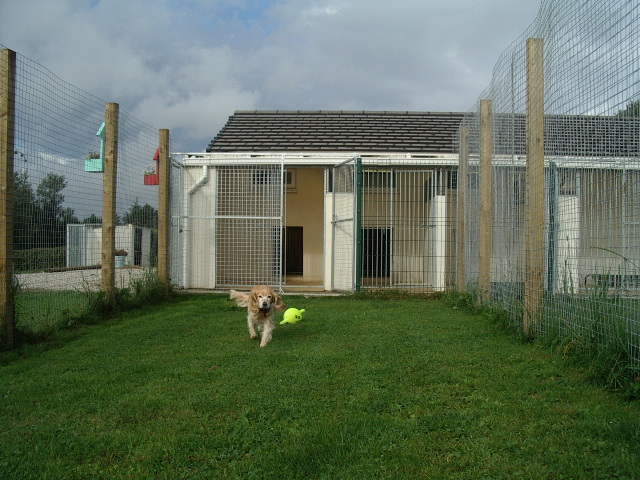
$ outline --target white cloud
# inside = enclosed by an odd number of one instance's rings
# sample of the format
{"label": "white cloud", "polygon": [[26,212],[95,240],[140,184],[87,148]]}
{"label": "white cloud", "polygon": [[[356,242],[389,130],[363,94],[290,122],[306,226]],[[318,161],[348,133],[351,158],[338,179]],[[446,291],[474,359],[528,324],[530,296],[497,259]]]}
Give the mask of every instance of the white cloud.
{"label": "white cloud", "polygon": [[332,0],[232,1],[123,0],[29,0],[17,2],[0,1],[0,43],[41,64],[66,81],[106,101],[113,101],[147,124],[171,130],[174,149],[203,151],[235,109],[358,109],[467,111],[490,80],[492,69],[501,52],[535,19],[539,2],[528,0],[420,0]]}

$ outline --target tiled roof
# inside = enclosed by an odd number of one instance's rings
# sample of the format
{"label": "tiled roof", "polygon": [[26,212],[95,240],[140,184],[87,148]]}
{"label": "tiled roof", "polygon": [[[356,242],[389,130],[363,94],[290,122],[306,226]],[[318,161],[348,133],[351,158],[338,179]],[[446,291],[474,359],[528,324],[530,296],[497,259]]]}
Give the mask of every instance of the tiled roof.
{"label": "tiled roof", "polygon": [[[368,153],[457,153],[457,135],[460,122],[469,114],[459,113],[364,111],[236,111],[208,147],[206,152],[321,152],[325,151]],[[640,156],[640,118],[609,116],[575,116],[545,115],[545,154],[558,156],[603,157]],[[493,119],[494,149],[495,154],[524,155],[526,146],[525,115],[495,114]],[[470,150],[478,152],[478,118],[467,116],[472,130]]]}
{"label": "tiled roof", "polygon": [[206,152],[259,151],[302,151],[377,152],[438,153],[453,153],[456,149],[454,143],[460,122],[465,116],[461,113],[362,111],[236,111],[208,147]]}

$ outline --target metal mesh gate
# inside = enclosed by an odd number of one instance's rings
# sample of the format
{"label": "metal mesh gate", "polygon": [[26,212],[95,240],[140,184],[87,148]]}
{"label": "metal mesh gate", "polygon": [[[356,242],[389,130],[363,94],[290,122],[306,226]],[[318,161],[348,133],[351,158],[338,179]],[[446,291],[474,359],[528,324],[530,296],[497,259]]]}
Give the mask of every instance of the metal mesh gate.
{"label": "metal mesh gate", "polygon": [[172,282],[184,288],[200,288],[207,289],[251,286],[257,284],[268,284],[278,288],[282,285],[283,172],[283,163],[276,163],[203,166],[202,170],[191,168],[172,169],[172,228],[171,232]]}
{"label": "metal mesh gate", "polygon": [[444,290],[452,281],[455,265],[454,252],[457,176],[456,170],[442,167],[400,166],[365,166],[363,172],[360,228],[361,242],[360,266],[362,288],[394,288],[427,292]]}
{"label": "metal mesh gate", "polygon": [[434,167],[415,165],[368,164],[363,166],[359,157],[335,166],[332,170],[332,208],[331,289],[351,291],[363,288],[394,288],[424,292],[441,291],[453,282],[455,267],[455,236],[457,172],[453,167]]}
{"label": "metal mesh gate", "polygon": [[355,268],[359,265],[356,261],[359,252],[356,232],[359,232],[358,183],[358,173],[361,169],[361,161],[357,158],[353,158],[347,161],[337,165],[332,170],[331,190],[332,194],[332,246],[331,289],[336,290],[352,291],[358,288],[359,275]]}
{"label": "metal mesh gate", "polygon": [[184,202],[183,195],[184,175],[184,169],[182,164],[172,160],[169,173],[169,215],[170,219],[169,242],[169,270],[170,280],[172,284],[180,287],[185,287],[185,276],[184,274],[185,266],[182,237],[184,221],[183,214],[183,206]]}
{"label": "metal mesh gate", "polygon": [[280,165],[271,165],[222,167],[217,169],[217,203],[215,219],[215,256],[216,286],[251,286],[257,284],[266,284],[280,287],[282,282],[282,227],[283,169]]}

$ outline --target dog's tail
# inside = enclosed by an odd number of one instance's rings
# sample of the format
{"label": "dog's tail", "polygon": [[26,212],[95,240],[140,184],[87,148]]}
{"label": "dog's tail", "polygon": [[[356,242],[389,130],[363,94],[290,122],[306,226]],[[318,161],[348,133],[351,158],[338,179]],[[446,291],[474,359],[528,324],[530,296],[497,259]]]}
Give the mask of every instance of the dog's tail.
{"label": "dog's tail", "polygon": [[236,290],[231,290],[230,293],[230,299],[235,300],[238,306],[243,307],[247,307],[248,303],[249,295],[245,293],[234,291]]}

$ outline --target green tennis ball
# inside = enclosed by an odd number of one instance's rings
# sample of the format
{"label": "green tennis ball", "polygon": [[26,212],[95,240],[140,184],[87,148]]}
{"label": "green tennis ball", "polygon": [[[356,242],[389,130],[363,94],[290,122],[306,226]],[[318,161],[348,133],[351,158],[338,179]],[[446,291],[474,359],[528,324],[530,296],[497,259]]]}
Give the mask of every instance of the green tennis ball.
{"label": "green tennis ball", "polygon": [[302,320],[302,314],[306,311],[303,309],[289,308],[284,312],[283,319],[280,323],[280,325],[289,324],[295,324]]}

